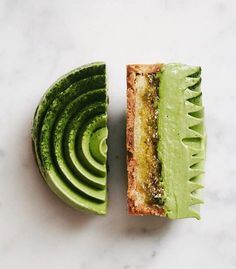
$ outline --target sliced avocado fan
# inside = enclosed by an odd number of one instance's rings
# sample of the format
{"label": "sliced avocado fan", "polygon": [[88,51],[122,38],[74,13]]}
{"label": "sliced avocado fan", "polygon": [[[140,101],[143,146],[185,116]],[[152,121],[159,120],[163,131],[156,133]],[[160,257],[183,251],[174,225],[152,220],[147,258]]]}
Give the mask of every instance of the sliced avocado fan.
{"label": "sliced avocado fan", "polygon": [[107,170],[106,166],[107,156],[107,147],[106,140],[108,135],[107,124],[107,97],[106,74],[105,64],[100,62],[83,66],[72,71],[62,77],[53,84],[43,96],[36,110],[33,122],[32,134],[33,146],[38,166],[43,177],[53,192],[58,195],[61,199],[74,208],[83,210],[102,215],[106,214],[107,202]]}

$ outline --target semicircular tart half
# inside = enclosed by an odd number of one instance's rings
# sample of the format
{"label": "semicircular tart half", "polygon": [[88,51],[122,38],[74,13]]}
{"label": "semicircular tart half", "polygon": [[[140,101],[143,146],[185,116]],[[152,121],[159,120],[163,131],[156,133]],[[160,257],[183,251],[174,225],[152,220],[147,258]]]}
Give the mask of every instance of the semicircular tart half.
{"label": "semicircular tart half", "polygon": [[108,135],[107,122],[107,100],[106,69],[104,63],[93,63],[78,68],[63,76],[53,84],[43,96],[36,110],[33,122],[32,134],[33,146],[39,170],[52,191],[58,195],[61,199],[74,208],[88,211],[99,214],[106,214],[107,202],[107,169],[106,165],[107,157],[107,147],[106,140]]}

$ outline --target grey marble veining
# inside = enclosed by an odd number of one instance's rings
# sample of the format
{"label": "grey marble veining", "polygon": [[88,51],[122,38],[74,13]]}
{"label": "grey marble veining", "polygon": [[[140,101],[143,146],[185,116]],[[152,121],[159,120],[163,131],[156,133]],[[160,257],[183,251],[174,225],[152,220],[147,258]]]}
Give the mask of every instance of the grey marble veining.
{"label": "grey marble veining", "polygon": [[[161,0],[133,1],[93,1],[71,0],[34,1],[2,0],[0,4],[0,151],[0,268],[8,269],[15,268],[69,268],[74,269],[115,268],[177,268],[232,269],[236,268],[236,100],[235,80],[236,76],[236,2],[232,0],[224,1],[207,0],[203,1],[184,0],[174,1]],[[173,221],[152,217],[131,217],[126,214],[126,183],[124,139],[126,94],[126,63],[142,63],[165,62],[180,62],[202,66],[202,87],[205,106],[208,143],[205,184],[205,202],[201,211],[202,219],[198,221],[191,219]],[[36,105],[44,92],[59,76],[80,65],[99,60],[106,61],[108,66],[110,103],[109,112],[109,163],[110,167],[109,178],[110,202],[108,215],[104,217],[86,215],[75,211],[64,204],[50,191],[40,176],[33,158],[30,136],[31,122]]]}

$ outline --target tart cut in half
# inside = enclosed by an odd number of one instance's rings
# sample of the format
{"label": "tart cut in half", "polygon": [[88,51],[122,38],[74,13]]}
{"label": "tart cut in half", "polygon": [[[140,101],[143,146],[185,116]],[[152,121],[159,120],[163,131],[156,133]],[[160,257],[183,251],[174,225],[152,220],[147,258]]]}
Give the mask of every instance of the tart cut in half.
{"label": "tart cut in half", "polygon": [[43,96],[36,110],[33,122],[32,135],[34,152],[39,169],[43,177],[53,192],[57,194],[63,201],[75,208],[84,210],[99,214],[105,214],[107,206],[107,170],[106,166],[107,154],[107,146],[106,141],[108,133],[107,126],[107,92],[105,63],[93,63],[78,68],[63,76],[53,84]]}
{"label": "tart cut in half", "polygon": [[192,217],[200,219],[199,204],[203,203],[201,196],[202,180],[205,155],[205,132],[203,118],[204,114],[201,94],[201,68],[180,64],[164,64],[142,65],[127,65],[127,159],[128,181],[128,208],[130,214],[139,215],[153,215],[166,216],[171,219],[185,218]]}

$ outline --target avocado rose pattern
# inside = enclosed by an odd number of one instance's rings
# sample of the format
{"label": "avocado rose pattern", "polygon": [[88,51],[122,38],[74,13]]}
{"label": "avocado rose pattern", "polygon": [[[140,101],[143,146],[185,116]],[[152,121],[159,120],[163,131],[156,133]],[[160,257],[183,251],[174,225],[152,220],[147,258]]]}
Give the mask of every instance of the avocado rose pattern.
{"label": "avocado rose pattern", "polygon": [[63,76],[51,86],[42,98],[36,110],[34,118],[32,132],[33,146],[38,166],[43,177],[54,193],[55,193],[64,201],[75,208],[84,210],[99,214],[105,214],[107,205],[107,171],[106,167],[107,155],[107,146],[106,141],[108,133],[107,126],[107,101],[106,78],[106,71],[104,63],[93,63],[78,68]]}

